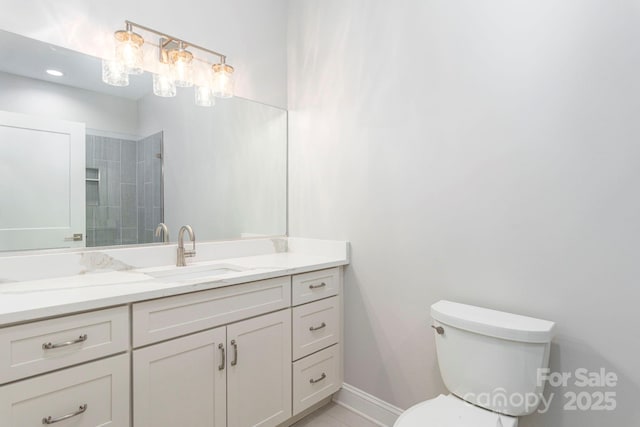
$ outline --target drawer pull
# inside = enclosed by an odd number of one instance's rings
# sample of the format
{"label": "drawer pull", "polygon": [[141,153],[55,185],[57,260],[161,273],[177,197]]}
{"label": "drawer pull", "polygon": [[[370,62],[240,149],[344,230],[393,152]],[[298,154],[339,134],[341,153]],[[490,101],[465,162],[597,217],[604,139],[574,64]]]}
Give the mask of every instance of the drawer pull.
{"label": "drawer pull", "polygon": [[326,327],[326,323],[324,322],[322,322],[321,325],[316,327],[312,326],[308,329],[311,331],[316,331],[322,329]]}
{"label": "drawer pull", "polygon": [[71,413],[55,418],[51,417],[51,416],[43,418],[42,420],[42,424],[47,425],[48,425],[60,422],[71,418],[79,415],[83,413],[87,410],[88,406],[86,403],[82,405],[81,404],[78,411]]}
{"label": "drawer pull", "polygon": [[310,284],[309,289],[312,289],[310,290],[321,288],[326,286],[326,284],[327,283],[323,282],[318,285],[311,285]]}
{"label": "drawer pull", "polygon": [[220,349],[221,353],[221,362],[219,366],[218,367],[219,370],[224,370],[224,369],[226,362],[225,351],[224,346],[221,342],[218,347]]}
{"label": "drawer pull", "polygon": [[313,384],[317,383],[325,379],[327,374],[323,373],[322,374],[318,379],[310,379],[310,383]]}
{"label": "drawer pull", "polygon": [[59,348],[69,346],[76,344],[81,343],[87,340],[88,338],[87,334],[82,334],[84,335],[80,335],[78,339],[61,343],[55,343],[57,344],[50,343],[52,342],[42,344],[42,348],[46,350]]}
{"label": "drawer pull", "polygon": [[234,348],[234,359],[230,362],[231,366],[235,366],[237,365],[238,357],[238,348],[237,343],[235,340],[231,340],[231,344]]}

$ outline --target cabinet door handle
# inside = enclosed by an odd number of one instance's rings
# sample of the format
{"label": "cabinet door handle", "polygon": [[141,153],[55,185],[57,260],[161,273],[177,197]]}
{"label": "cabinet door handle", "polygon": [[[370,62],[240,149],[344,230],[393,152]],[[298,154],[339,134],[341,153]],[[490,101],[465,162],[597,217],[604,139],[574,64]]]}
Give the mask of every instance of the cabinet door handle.
{"label": "cabinet door handle", "polygon": [[59,348],[69,346],[83,342],[87,340],[88,338],[87,334],[82,334],[84,335],[80,335],[78,339],[61,343],[56,343],[54,344],[50,342],[42,344],[42,348],[46,350]]}
{"label": "cabinet door handle", "polygon": [[326,323],[324,322],[322,322],[321,325],[316,327],[312,326],[308,329],[311,331],[316,331],[322,329],[326,327]]}
{"label": "cabinet door handle", "polygon": [[327,374],[323,373],[322,374],[318,379],[310,379],[310,383],[313,384],[317,383],[325,379]]}
{"label": "cabinet door handle", "polygon": [[83,239],[83,234],[81,233],[74,233],[72,236],[64,238],[64,241],[82,241]]}
{"label": "cabinet door handle", "polygon": [[234,347],[234,359],[230,362],[231,366],[235,366],[237,365],[238,357],[238,348],[237,344],[235,340],[231,340],[230,344]]}
{"label": "cabinet door handle", "polygon": [[224,370],[226,363],[225,351],[224,346],[221,342],[218,347],[220,349],[221,355],[221,362],[219,366],[218,367],[219,370]]}
{"label": "cabinet door handle", "polygon": [[79,415],[83,413],[87,410],[88,406],[88,404],[84,403],[86,404],[81,405],[77,411],[55,418],[51,416],[45,417],[42,420],[42,424],[47,425],[48,425],[60,422]]}
{"label": "cabinet door handle", "polygon": [[321,288],[326,286],[326,284],[327,283],[323,282],[317,285],[309,285],[309,289],[312,289],[310,290]]}

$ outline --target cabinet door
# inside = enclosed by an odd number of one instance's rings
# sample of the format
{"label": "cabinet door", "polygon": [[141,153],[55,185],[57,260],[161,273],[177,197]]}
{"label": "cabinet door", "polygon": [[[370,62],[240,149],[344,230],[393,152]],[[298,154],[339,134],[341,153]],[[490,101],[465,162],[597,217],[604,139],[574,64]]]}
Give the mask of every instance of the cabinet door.
{"label": "cabinet door", "polygon": [[291,310],[287,309],[227,326],[228,368],[227,376],[228,397],[228,427],[275,426],[291,417]]}
{"label": "cabinet door", "polygon": [[226,427],[226,368],[224,358],[225,327],[221,327],[185,337],[150,346],[133,352],[133,384],[134,426],[139,427],[213,426],[218,427]]}

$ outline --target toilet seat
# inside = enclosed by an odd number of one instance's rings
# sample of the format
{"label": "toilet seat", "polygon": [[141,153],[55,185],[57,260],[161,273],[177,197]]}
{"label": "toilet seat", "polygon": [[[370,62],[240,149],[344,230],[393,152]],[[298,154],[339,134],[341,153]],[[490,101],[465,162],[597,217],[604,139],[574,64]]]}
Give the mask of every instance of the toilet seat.
{"label": "toilet seat", "polygon": [[517,427],[517,418],[498,414],[470,404],[459,398],[453,395],[440,395],[436,398],[422,402],[415,405],[404,412],[398,419],[393,427]]}

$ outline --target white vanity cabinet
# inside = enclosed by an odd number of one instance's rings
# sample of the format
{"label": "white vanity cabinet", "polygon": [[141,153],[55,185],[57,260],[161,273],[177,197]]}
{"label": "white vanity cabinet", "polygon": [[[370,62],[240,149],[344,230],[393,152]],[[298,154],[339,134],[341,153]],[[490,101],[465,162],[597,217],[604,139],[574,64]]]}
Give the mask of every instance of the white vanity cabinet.
{"label": "white vanity cabinet", "polygon": [[134,302],[124,305],[0,328],[0,427],[56,424],[61,426],[168,427],[182,426],[223,427],[280,427],[290,425],[300,414],[338,391],[342,383],[342,269],[338,267]]}
{"label": "white vanity cabinet", "polygon": [[224,352],[226,337],[225,326],[142,348],[133,352],[133,382],[134,426],[144,427],[179,426],[201,426],[222,427],[226,426],[226,368]]}
{"label": "white vanity cabinet", "polygon": [[127,350],[129,345],[129,316],[128,307],[122,306],[114,308],[101,310],[47,320],[0,328],[0,348],[7,350],[0,352],[0,384],[88,361]]}
{"label": "white vanity cabinet", "polygon": [[[277,278],[133,304],[133,346],[146,344],[151,341],[169,338],[169,340],[133,350],[133,403],[134,423],[135,427],[214,426],[276,426],[291,417],[292,406],[291,369],[291,277]],[[195,332],[213,325],[218,327],[200,332]]]}
{"label": "white vanity cabinet", "polygon": [[293,348],[292,358],[293,362],[293,415],[297,415],[338,391],[342,384],[342,352],[340,343],[342,338],[342,277],[340,268],[332,268],[293,276],[292,284],[293,318],[293,332],[292,336]]}
{"label": "white vanity cabinet", "polygon": [[0,423],[1,427],[17,427],[56,424],[78,427],[112,426],[116,427],[129,425],[130,391],[130,369],[129,355],[125,353],[129,346],[129,312],[127,306],[112,308],[47,320],[0,328],[0,384]]}
{"label": "white vanity cabinet", "polygon": [[258,426],[262,427],[275,426],[291,417],[292,412],[291,359],[291,309],[286,309],[278,312],[265,315],[233,324],[227,327],[227,388],[228,427]]}
{"label": "white vanity cabinet", "polygon": [[120,355],[102,360],[40,376],[0,387],[0,424],[4,427],[15,427],[38,426],[55,424],[60,426],[91,427],[102,426],[119,427],[129,425],[129,355]]}

